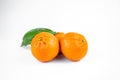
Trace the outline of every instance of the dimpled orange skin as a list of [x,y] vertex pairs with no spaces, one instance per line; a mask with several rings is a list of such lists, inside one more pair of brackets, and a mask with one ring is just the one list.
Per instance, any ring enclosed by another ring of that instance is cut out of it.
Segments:
[[[55,36],[58,40],[60,42],[60,41],[64,35],[64,33],[62,32],[57,32],[55,35]],[[59,55],[62,54],[61,51],[60,47],[61,49],[61,47],[59,42]]]
[[66,33],[62,38],[60,41],[61,49],[62,52],[65,57],[70,60],[75,61],[81,60],[86,54],[88,49],[88,45],[86,40],[84,36],[78,33],[72,32],[68,32],[70,33]]
[[53,34],[46,32],[40,32],[42,33],[38,33],[32,40],[31,45],[31,49],[33,56],[37,59],[42,62],[46,62],[50,61],[56,57],[59,51],[59,43],[57,39]]
[[59,40],[63,37],[64,33],[62,32],[57,32],[55,35],[58,40],[61,41]]

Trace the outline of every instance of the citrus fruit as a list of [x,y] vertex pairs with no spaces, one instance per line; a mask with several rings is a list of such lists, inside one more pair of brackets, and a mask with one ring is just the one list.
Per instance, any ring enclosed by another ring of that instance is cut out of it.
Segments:
[[[55,36],[58,40],[60,43],[60,41],[64,35],[64,33],[62,32],[57,32],[55,35]],[[63,54],[61,52],[61,48],[60,50],[61,47],[59,42],[59,54]]]
[[61,38],[60,42],[61,50],[64,56],[70,60],[75,61],[77,61],[83,58],[86,54],[88,49],[88,45],[86,40],[84,36],[78,33],[72,32],[71,32],[64,34],[65,35]]
[[41,32],[37,34],[32,40],[31,45],[31,49],[33,56],[37,59],[42,62],[46,62],[51,60],[55,58],[57,55],[59,51],[59,43],[57,39],[53,34],[46,32]]
[[63,37],[64,33],[62,32],[57,32],[55,35],[58,40],[61,41],[59,40]]

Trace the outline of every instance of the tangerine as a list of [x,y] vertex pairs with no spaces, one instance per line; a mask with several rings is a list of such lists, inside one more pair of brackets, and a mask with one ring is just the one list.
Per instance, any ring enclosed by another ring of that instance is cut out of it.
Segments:
[[[57,38],[59,42],[59,48],[61,48],[60,43],[60,41],[64,35],[64,33],[62,32],[57,32],[55,35],[56,39]],[[61,49],[59,49],[59,54],[63,54],[61,52]]]
[[61,50],[64,56],[70,60],[75,61],[77,61],[83,58],[86,54],[88,49],[88,45],[85,37],[81,34],[73,32],[71,32],[64,34],[64,35],[60,41]]
[[59,43],[57,39],[53,34],[46,32],[41,32],[37,34],[32,40],[31,45],[31,49],[33,56],[37,59],[42,62],[46,62],[51,60],[55,58],[57,55],[59,51]]
[[61,41],[59,40],[63,37],[64,33],[62,32],[57,32],[55,35],[58,40]]

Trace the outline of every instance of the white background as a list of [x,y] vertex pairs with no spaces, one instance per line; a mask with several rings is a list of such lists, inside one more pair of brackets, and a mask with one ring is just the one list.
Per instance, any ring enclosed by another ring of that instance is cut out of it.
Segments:
[[[0,0],[0,80],[120,80],[120,45],[120,0]],[[46,63],[42,63],[38,61],[33,57],[29,48],[30,47],[24,48],[20,47],[22,40],[23,35],[29,30],[37,27],[45,27],[60,32],[68,32],[72,31],[77,32],[82,34],[87,38],[89,47],[87,55],[80,61],[76,62],[72,62],[68,60],[63,57],[59,57],[56,59],[50,62]]]

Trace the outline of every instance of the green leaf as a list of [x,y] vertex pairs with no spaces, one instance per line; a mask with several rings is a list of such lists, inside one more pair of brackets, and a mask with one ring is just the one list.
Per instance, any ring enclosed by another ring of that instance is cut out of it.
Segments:
[[52,29],[44,28],[36,28],[34,29],[33,29],[29,31],[26,33],[25,34],[23,37],[23,42],[22,40],[21,48],[22,46],[26,46],[30,44],[31,44],[31,42],[34,36],[39,33],[42,32],[48,32],[54,35],[55,34],[57,33],[51,30]]

